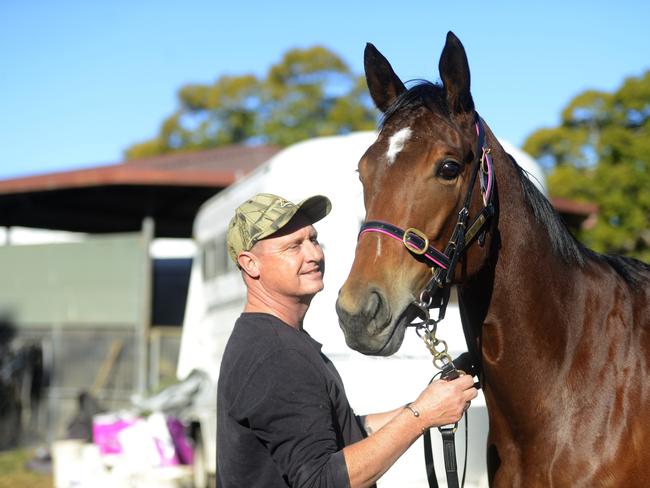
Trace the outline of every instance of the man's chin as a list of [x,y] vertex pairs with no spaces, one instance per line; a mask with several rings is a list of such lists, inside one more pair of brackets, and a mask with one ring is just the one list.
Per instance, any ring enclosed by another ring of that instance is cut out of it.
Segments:
[[310,288],[308,289],[316,290],[316,292],[320,291],[324,288],[324,284],[323,277],[321,273],[317,274],[311,275],[305,275],[303,281],[305,288]]
[[311,298],[324,289],[324,284],[322,280],[318,282],[306,283],[301,287],[301,295]]

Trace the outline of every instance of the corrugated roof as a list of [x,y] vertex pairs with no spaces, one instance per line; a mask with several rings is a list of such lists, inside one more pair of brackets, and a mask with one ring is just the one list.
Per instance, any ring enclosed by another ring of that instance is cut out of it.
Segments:
[[234,145],[201,151],[172,153],[155,157],[130,160],[124,163],[129,166],[152,167],[160,169],[170,169],[178,171],[187,171],[198,170],[242,172],[246,173],[254,169],[263,162],[269,159],[279,151],[279,147],[266,145],[252,146]]
[[0,226],[19,226],[93,233],[121,232],[139,230],[145,217],[154,218],[156,236],[164,237],[190,237],[193,219],[200,205],[209,198],[273,156],[280,149],[272,146],[231,146],[204,151],[171,154],[110,165],[10,179],[0,181]]
[[195,185],[222,188],[231,184],[239,177],[249,172],[278,152],[279,148],[272,146],[230,146],[204,151],[175,153],[143,159],[133,160],[118,164],[9,179],[0,181],[0,194],[4,194],[110,185],[177,186],[191,186]]

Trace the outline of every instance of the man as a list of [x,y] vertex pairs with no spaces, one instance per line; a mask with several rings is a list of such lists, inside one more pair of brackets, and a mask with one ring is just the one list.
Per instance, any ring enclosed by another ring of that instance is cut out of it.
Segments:
[[341,379],[332,363],[320,351],[321,346],[302,329],[302,322],[312,299],[323,287],[324,257],[313,224],[327,215],[332,207],[328,198],[316,195],[296,205],[276,195],[260,194],[241,204],[228,226],[228,252],[241,270],[247,293],[246,308],[236,323],[222,359],[217,398],[217,484],[218,488],[285,487],[371,487],[427,428],[457,422],[477,392],[469,375],[456,380],[432,382],[413,403],[389,412],[357,417],[348,403]]

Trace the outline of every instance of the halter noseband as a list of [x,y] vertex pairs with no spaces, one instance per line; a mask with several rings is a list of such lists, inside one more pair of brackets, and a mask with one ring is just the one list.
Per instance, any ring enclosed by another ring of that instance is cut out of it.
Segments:
[[[372,232],[381,233],[401,242],[408,251],[427,260],[432,269],[433,277],[421,293],[419,302],[414,302],[420,309],[431,308],[435,288],[444,288],[451,284],[458,259],[477,235],[482,243],[486,225],[494,211],[492,200],[494,181],[494,172],[490,150],[486,145],[484,128],[482,119],[476,114],[475,126],[478,138],[477,150],[473,165],[469,186],[452,235],[444,250],[440,251],[430,245],[428,237],[422,232],[412,227],[405,230],[392,224],[381,221],[367,221],[360,227],[359,238],[364,234]],[[479,179],[484,207],[468,227],[469,209],[476,180],[480,173]],[[438,321],[444,317],[444,309],[441,305]]]

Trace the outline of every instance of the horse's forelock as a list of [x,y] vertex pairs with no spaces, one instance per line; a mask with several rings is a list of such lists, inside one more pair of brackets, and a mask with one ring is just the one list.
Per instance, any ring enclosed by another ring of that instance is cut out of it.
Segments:
[[390,118],[399,113],[410,112],[419,108],[424,107],[435,113],[448,117],[450,113],[445,94],[444,88],[440,85],[424,80],[415,80],[408,83],[414,83],[408,90],[402,93],[384,113],[379,124],[381,130]]

